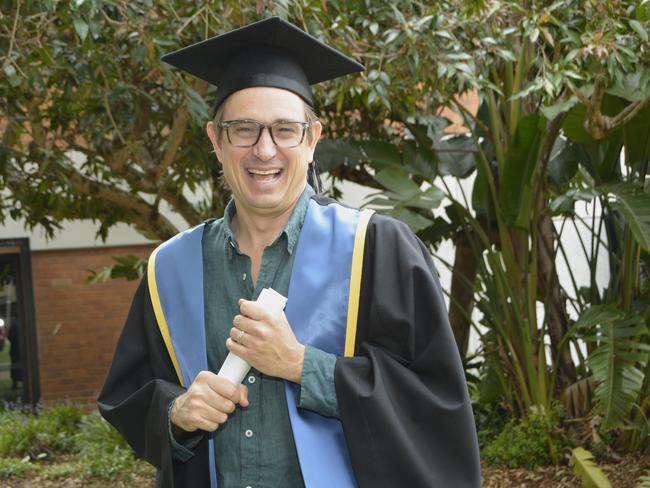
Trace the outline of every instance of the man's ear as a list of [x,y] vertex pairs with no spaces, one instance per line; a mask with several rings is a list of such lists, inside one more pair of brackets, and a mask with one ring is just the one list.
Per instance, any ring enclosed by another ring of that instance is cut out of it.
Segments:
[[322,132],[322,126],[319,121],[315,121],[308,129],[311,133],[311,137],[308,138],[308,161],[312,161],[314,158],[314,153]]
[[221,158],[222,147],[220,139],[217,133],[217,128],[213,121],[208,121],[206,127],[206,131],[209,138],[213,146],[215,152],[220,162]]

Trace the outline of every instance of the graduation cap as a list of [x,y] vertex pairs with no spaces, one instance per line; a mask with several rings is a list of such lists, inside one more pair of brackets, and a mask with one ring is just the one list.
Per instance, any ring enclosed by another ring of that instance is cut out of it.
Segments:
[[245,88],[264,86],[286,89],[298,95],[310,105],[314,106],[311,85],[351,73],[363,71],[363,66],[340,52],[328,46],[291,24],[278,17],[272,17],[183,48],[163,56],[163,61],[217,86],[214,110],[231,94]]

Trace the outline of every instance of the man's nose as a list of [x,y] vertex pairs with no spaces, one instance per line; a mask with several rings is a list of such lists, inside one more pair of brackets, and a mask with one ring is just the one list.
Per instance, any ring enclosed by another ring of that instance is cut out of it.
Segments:
[[266,127],[262,129],[262,132],[260,138],[256,145],[254,147],[254,153],[256,157],[261,160],[268,160],[275,156],[277,150],[276,146],[271,137],[270,128]]

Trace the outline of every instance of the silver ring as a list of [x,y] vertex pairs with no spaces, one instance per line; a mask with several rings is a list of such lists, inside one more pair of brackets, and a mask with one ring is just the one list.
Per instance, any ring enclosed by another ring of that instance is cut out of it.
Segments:
[[243,345],[241,342],[242,339],[245,334],[246,333],[242,330],[240,330],[235,340],[238,343],[242,345]]

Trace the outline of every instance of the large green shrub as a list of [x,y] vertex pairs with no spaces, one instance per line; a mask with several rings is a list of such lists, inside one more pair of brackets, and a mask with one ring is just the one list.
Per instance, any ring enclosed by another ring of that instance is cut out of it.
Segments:
[[562,411],[556,408],[548,412],[534,412],[525,417],[511,419],[504,427],[501,433],[486,446],[482,453],[482,459],[491,464],[505,465],[509,467],[522,467],[533,468],[537,466],[551,464],[558,462],[565,443],[562,437],[560,426],[562,415]]

